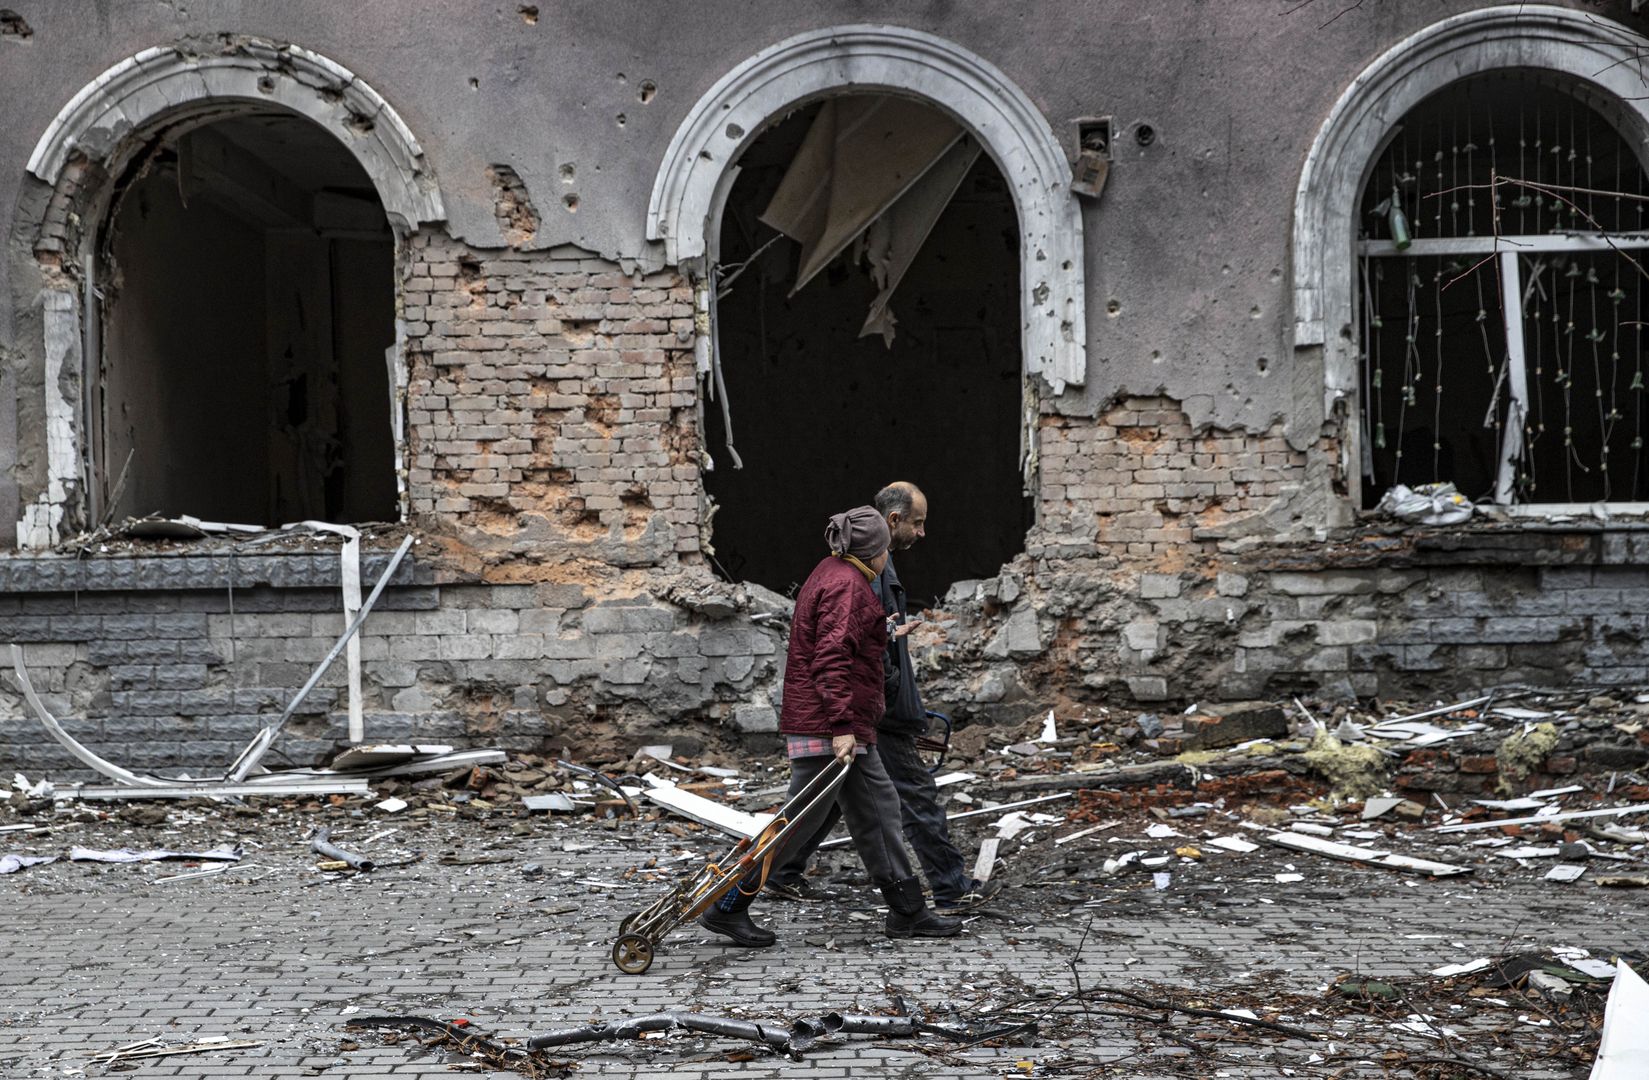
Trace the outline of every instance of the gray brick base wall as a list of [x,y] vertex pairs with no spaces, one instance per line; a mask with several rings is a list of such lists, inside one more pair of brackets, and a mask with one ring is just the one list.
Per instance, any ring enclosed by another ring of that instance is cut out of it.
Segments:
[[[1032,707],[1093,702],[1202,701],[1309,694],[1412,697],[1512,684],[1618,687],[1649,682],[1649,532],[1596,528],[1589,531],[1422,530],[1306,545],[1251,545],[1188,561],[1178,571],[1141,570],[1116,560],[1021,558],[988,581],[960,583],[915,640],[929,703],[967,719],[1020,718]],[[432,563],[404,567],[363,628],[362,651],[366,729],[370,741],[419,740],[513,748],[574,747],[598,729],[638,741],[668,729],[679,737],[710,728],[769,733],[775,728],[786,602],[761,588],[725,585],[693,572],[634,571],[591,583],[492,584],[442,581]],[[36,686],[69,731],[108,759],[133,768],[221,769],[291,697],[343,628],[332,555],[267,555],[255,559],[182,556],[104,560],[77,591],[60,591],[73,559],[0,560],[10,588],[0,596],[0,640],[21,642]],[[84,774],[29,713],[7,676],[0,687],[0,769],[64,778]],[[304,705],[278,747],[296,763],[310,764],[345,740],[345,667],[340,661]],[[383,555],[364,558],[369,578]]]
[[1020,558],[995,579],[957,584],[936,619],[943,633],[920,647],[919,667],[937,673],[930,698],[948,698],[961,714],[1023,713],[1029,702],[1113,699],[1181,702],[1313,694],[1412,697],[1508,685],[1619,687],[1649,683],[1649,530],[1599,527],[1541,531],[1495,527],[1375,532],[1308,544],[1220,543],[1210,555],[1179,553],[1173,573],[1125,559]]
[[[523,749],[576,745],[593,724],[610,724],[638,732],[683,717],[759,731],[776,726],[766,695],[779,669],[782,641],[775,624],[785,605],[772,595],[701,582],[721,602],[691,608],[624,585],[417,583],[433,575],[404,566],[363,626],[361,641],[365,727],[370,741],[422,740]],[[131,768],[222,769],[292,697],[343,630],[336,557],[274,556],[237,559],[231,595],[226,560],[166,557],[105,560],[95,577],[106,586],[76,592],[11,590],[0,596],[0,641],[21,643],[35,688],[68,731],[106,759]],[[61,778],[85,772],[47,736],[6,675],[0,682],[0,768]],[[346,666],[340,659],[297,713],[277,749],[297,764],[311,764],[346,738]],[[57,584],[68,560],[10,559],[11,580]],[[383,558],[363,558],[368,578]],[[158,577],[167,587],[131,588]]]

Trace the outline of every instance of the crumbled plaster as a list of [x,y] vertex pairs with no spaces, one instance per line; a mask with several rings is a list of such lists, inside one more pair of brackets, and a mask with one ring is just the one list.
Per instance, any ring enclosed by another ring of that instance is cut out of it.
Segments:
[[488,167],[487,174],[495,189],[495,215],[501,235],[511,248],[520,248],[531,245],[540,227],[540,216],[526,185],[515,169],[507,164],[493,164]]
[[19,548],[50,548],[73,505],[79,472],[75,441],[75,412],[80,397],[79,378],[81,347],[77,300],[72,293],[50,290],[42,294],[46,400],[46,437],[49,478],[46,489],[24,508],[16,529]]

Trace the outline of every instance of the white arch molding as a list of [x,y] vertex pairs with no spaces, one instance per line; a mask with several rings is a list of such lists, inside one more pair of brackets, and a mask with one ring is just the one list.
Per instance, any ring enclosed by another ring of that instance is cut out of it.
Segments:
[[446,218],[440,192],[425,162],[421,146],[395,111],[377,92],[335,61],[298,46],[243,39],[215,54],[196,54],[177,47],[153,47],[115,64],[79,91],[53,120],[35,146],[27,165],[28,172],[55,186],[67,161],[77,152],[95,161],[105,160],[152,123],[193,106],[213,106],[240,101],[279,105],[320,124],[340,140],[369,174],[395,230],[405,235],[421,224]]
[[731,70],[700,98],[679,127],[666,152],[649,201],[647,238],[664,242],[668,263],[714,255],[721,210],[731,184],[724,179],[741,152],[776,116],[803,102],[841,91],[889,92],[919,98],[950,114],[972,132],[995,161],[1012,190],[1020,224],[1022,352],[1026,371],[1040,373],[1056,393],[1086,380],[1082,224],[1080,208],[1070,191],[1071,167],[1044,115],[1001,71],[977,55],[929,33],[894,26],[852,25],[807,32],[769,47]]
[[1355,221],[1365,179],[1397,123],[1418,103],[1460,79],[1495,70],[1531,69],[1563,75],[1611,100],[1612,116],[1642,158],[1649,146],[1649,58],[1649,40],[1619,23],[1587,13],[1541,4],[1492,7],[1451,17],[1419,31],[1386,51],[1355,78],[1336,102],[1307,155],[1296,194],[1292,258],[1295,348],[1323,347],[1326,415],[1337,399],[1356,400],[1358,343],[1352,330],[1356,308]]
[[[200,54],[180,46],[153,47],[113,65],[72,97],[39,138],[26,166],[29,173],[56,188],[69,161],[80,156],[114,170],[141,147],[143,138],[170,119],[228,111],[240,103],[278,106],[312,120],[333,134],[362,166],[372,182],[399,242],[422,224],[446,220],[442,197],[416,137],[381,95],[340,64],[302,47],[241,37],[214,53]],[[16,536],[21,549],[49,547],[77,505],[84,509],[90,485],[82,474],[84,457],[78,421],[82,406],[63,393],[59,374],[89,361],[82,339],[89,298],[59,285],[50,287],[42,295],[48,455],[46,489],[22,508]],[[405,447],[399,420],[403,414],[405,326],[397,317],[392,410],[396,458],[394,467],[402,513],[406,513]],[[70,255],[78,262],[88,256],[84,251]]]

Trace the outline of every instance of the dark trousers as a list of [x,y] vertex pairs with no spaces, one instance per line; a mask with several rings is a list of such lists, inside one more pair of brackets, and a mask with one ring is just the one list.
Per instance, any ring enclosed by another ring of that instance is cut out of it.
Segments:
[[[937,801],[937,789],[925,764],[920,759],[913,736],[879,731],[876,747],[883,768],[897,793],[904,836],[916,856],[936,900],[953,900],[963,896],[971,883],[963,857],[951,841],[944,810]],[[840,816],[839,806],[832,806],[826,820],[776,868],[772,876],[783,884],[800,880],[818,847],[825,841]]]
[[[834,801],[820,808],[811,821],[805,821],[775,856],[773,865],[783,868],[803,844],[815,848],[838,818],[845,817],[853,843],[874,884],[880,887],[914,876],[914,871],[894,823],[901,798],[883,766],[876,746],[857,756]],[[825,755],[791,759],[790,797],[794,797],[832,762],[833,757]],[[753,872],[717,903],[720,910],[728,912],[743,910],[753,901],[762,881],[758,870]],[[825,823],[822,831],[815,826],[816,821]]]

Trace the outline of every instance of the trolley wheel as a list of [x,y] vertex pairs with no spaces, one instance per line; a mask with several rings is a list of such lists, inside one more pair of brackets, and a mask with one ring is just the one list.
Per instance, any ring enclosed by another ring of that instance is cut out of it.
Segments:
[[622,920],[619,927],[620,936],[628,934],[631,928],[636,921],[639,913],[631,913]]
[[612,950],[612,957],[615,964],[623,973],[634,975],[644,974],[650,967],[654,957],[653,943],[645,937],[637,934],[625,933],[618,938]]

